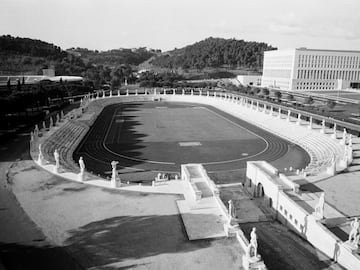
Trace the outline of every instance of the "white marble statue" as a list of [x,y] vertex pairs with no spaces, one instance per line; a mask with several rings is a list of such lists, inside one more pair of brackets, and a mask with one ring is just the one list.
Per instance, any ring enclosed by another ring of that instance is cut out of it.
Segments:
[[256,257],[257,257],[257,250],[258,246],[257,239],[256,229],[257,228],[253,227],[251,232],[250,235],[250,246],[251,244],[254,248],[254,252],[253,250],[254,253],[253,256]]
[[348,144],[351,148],[352,146],[352,134],[350,134],[349,137],[349,142]]
[[43,165],[44,159],[43,153],[42,152],[41,145],[40,143],[38,147],[39,151],[38,158],[38,163],[39,165]]
[[58,171],[60,167],[60,157],[59,153],[57,149],[56,148],[54,152],[55,166],[55,172],[59,172]]
[[30,142],[34,142],[34,134],[31,130],[30,135]]
[[56,116],[56,122],[60,122],[60,117],[58,113]]
[[229,218],[230,220],[235,217],[234,212],[235,212],[234,209],[233,201],[231,200],[229,200],[228,203],[229,207],[228,205],[228,210]]
[[345,128],[344,128],[343,132],[343,136],[342,141],[343,139],[344,144],[346,144],[347,134],[347,132]]
[[357,244],[359,243],[355,241],[358,240],[359,229],[360,225],[359,221],[357,217],[355,217],[353,221],[352,221],[350,225],[351,225],[351,230],[349,234],[348,241],[349,243],[353,244]]
[[112,170],[112,181],[115,181],[117,177],[117,164],[120,162],[114,161],[111,162]]
[[324,213],[325,197],[325,193],[324,191],[321,195],[317,204],[315,207],[315,212],[314,212],[316,216],[322,219],[324,217]]
[[85,164],[82,156],[81,158],[80,156],[79,160],[80,174],[84,174],[85,168]]
[[46,124],[44,120],[42,123],[42,126],[43,130],[46,130]]

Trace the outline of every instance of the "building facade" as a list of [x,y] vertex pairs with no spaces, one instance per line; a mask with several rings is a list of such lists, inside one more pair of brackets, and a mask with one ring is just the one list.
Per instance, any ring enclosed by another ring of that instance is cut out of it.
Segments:
[[360,89],[360,51],[321,50],[302,48],[295,48],[297,49],[266,51],[264,54],[264,59],[262,81],[261,86],[266,87],[283,90],[307,91],[316,90],[325,90]]

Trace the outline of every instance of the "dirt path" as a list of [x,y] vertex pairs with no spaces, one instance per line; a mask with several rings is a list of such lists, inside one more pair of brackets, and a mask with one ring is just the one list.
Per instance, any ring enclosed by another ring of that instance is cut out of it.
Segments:
[[8,170],[14,167],[14,161],[19,160],[27,160],[30,158],[28,152],[28,135],[19,135],[14,138],[1,145],[0,164],[0,268],[13,269],[68,269],[72,270],[83,269],[67,253],[64,249],[55,246],[51,244],[38,227],[28,216],[24,211],[18,202],[12,191],[11,178],[10,180]]

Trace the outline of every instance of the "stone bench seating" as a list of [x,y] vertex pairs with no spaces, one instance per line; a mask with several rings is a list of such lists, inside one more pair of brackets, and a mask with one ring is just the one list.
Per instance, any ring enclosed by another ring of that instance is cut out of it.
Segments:
[[78,170],[77,165],[73,162],[68,162],[73,160],[71,156],[72,152],[71,150],[73,145],[77,143],[79,139],[80,139],[85,135],[89,128],[85,125],[78,121],[71,121],[71,120],[63,124],[58,130],[53,132],[48,139],[46,139],[42,147],[44,156],[45,159],[53,163],[55,162],[53,154],[56,148],[59,152],[60,158],[60,163],[62,167],[70,169],[74,169]]
[[306,127],[307,126],[305,120],[302,120],[302,125],[296,125],[297,119],[296,117],[292,117],[290,122],[287,121],[287,112],[283,114],[281,119],[277,118],[278,112],[274,112],[272,117],[268,107],[266,115],[263,111],[263,107],[258,111],[250,107],[243,106],[240,104],[233,104],[237,107],[229,106],[229,102],[223,100],[219,102],[222,109],[262,128],[271,132],[300,146],[306,150],[310,156],[311,160],[310,164],[307,166],[306,171],[311,173],[323,171],[331,164],[333,156],[335,156],[338,162],[344,155],[344,149],[337,141],[333,140],[330,136],[319,133],[319,128],[311,130]]

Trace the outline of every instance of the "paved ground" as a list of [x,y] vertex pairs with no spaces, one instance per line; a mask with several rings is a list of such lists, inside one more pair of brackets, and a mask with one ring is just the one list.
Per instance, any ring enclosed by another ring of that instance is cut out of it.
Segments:
[[74,270],[82,269],[63,248],[55,246],[51,240],[45,236],[38,226],[28,217],[12,192],[12,183],[9,177],[8,170],[15,165],[12,163],[16,160],[29,160],[30,157],[27,151],[28,147],[28,135],[24,136],[20,135],[2,145],[2,150],[0,153],[0,268],[5,267],[8,269],[56,269],[61,270],[65,269]]
[[188,241],[176,204],[177,195],[159,195],[116,191],[89,186],[82,184],[63,180],[37,168],[32,161],[17,162],[10,173],[10,177],[13,181],[13,190],[24,209],[49,239],[53,241],[56,245],[61,246],[85,269],[179,269],[237,269],[241,263],[241,255],[239,247],[235,241],[230,239],[216,240],[203,240],[192,242]]

